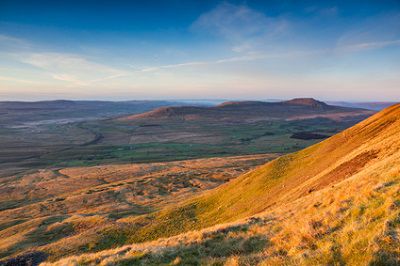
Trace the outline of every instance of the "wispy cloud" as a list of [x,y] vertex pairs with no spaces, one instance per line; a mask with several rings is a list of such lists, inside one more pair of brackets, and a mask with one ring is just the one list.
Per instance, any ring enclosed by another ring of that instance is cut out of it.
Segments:
[[105,65],[93,62],[81,56],[77,55],[61,53],[30,53],[17,56],[19,61],[40,69],[49,74],[53,79],[70,83],[74,85],[84,86],[96,82],[117,77],[126,74],[123,70],[116,69]]
[[303,57],[313,56],[323,54],[329,51],[325,49],[321,49],[319,50],[308,50],[288,51],[280,53],[272,53],[258,52],[249,53],[239,56],[235,56],[206,61],[197,61],[174,64],[163,65],[154,67],[149,67],[143,68],[134,72],[154,72],[165,69],[169,69],[189,67],[204,66],[223,64],[229,63],[242,62],[249,62],[270,59],[297,59]]
[[64,73],[59,74],[55,73],[56,74],[51,74],[51,77],[56,80],[63,81],[76,85],[80,86],[84,86],[88,84],[88,83],[83,81],[72,75],[66,74],[62,74]]
[[305,12],[309,14],[311,14],[322,17],[326,18],[327,16],[329,17],[333,17],[338,15],[339,14],[339,10],[338,7],[334,6],[328,7],[323,7],[323,8],[316,6],[309,6],[305,8]]
[[10,77],[6,76],[0,76],[0,81],[5,81],[9,82],[20,83],[32,85],[39,85],[42,83],[40,82],[29,80],[23,79]]
[[134,72],[154,72],[166,69],[170,69],[190,67],[198,67],[222,64],[231,63],[249,62],[276,59],[297,60],[301,59],[306,60],[306,58],[323,56],[334,55],[338,52],[351,53],[367,50],[378,49],[390,46],[400,46],[400,39],[398,40],[357,43],[355,43],[350,45],[340,46],[333,48],[326,48],[303,50],[295,50],[271,53],[260,51],[262,52],[249,52],[240,56],[235,56],[205,61],[197,61],[163,65],[151,67],[147,67],[140,69]]
[[283,32],[288,26],[288,21],[284,19],[280,18],[267,17],[266,15],[251,8],[245,5],[236,5],[228,3],[222,3],[212,10],[201,15],[192,25],[192,30],[203,33],[210,34],[223,38],[231,43],[233,47],[232,50],[236,52],[242,52],[250,50],[261,40]]
[[[100,63],[95,62],[82,55],[59,52],[38,52],[39,49],[29,41],[24,39],[14,37],[8,35],[0,34],[0,48],[5,48],[0,53],[3,58],[25,64],[38,70],[45,76],[55,81],[62,82],[68,85],[75,86],[87,86],[99,82],[127,75],[127,71]],[[16,82],[20,79],[14,77],[6,79],[3,75],[2,81],[11,81]],[[21,79],[20,83],[27,83],[26,80]]]
[[195,61],[191,62],[187,62],[175,64],[169,64],[160,66],[150,67],[146,67],[139,70],[138,72],[151,72],[163,69],[167,69],[184,67],[197,66],[210,64],[210,63],[214,61]]
[[337,48],[347,51],[357,51],[383,48],[389,46],[394,46],[399,44],[400,36],[400,13],[391,13],[387,14],[384,14],[372,17],[358,23],[349,26],[345,33],[340,36],[337,41]]
[[22,39],[7,35],[1,34],[0,35],[0,45],[18,45],[18,47],[25,46],[27,47],[30,46],[29,42],[26,41]]
[[356,52],[365,50],[376,49],[382,48],[390,46],[399,46],[400,44],[400,39],[398,40],[381,41],[369,42],[357,43],[343,46],[339,47],[339,51],[340,50],[348,52]]

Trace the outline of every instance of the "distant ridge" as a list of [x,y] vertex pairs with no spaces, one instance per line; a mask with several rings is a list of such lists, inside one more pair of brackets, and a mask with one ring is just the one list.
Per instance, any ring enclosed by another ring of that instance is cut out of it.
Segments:
[[217,107],[240,106],[265,106],[286,104],[289,105],[310,106],[316,107],[323,106],[328,106],[326,103],[316,100],[312,98],[296,98],[286,101],[275,102],[253,101],[230,101],[224,102],[218,105],[217,106]]
[[398,102],[392,101],[394,102],[354,102],[336,101],[330,101],[332,102],[328,102],[328,104],[339,106],[355,108],[361,108],[366,109],[379,111],[384,109],[388,107],[396,104],[400,102]]
[[291,120],[315,118],[319,117],[339,120],[348,117],[363,116],[367,117],[375,112],[373,111],[357,108],[341,107],[327,104],[312,98],[298,98],[287,101],[277,102],[249,101],[231,101],[225,102],[213,107],[178,106],[168,107],[161,107],[145,113],[127,116],[119,118],[120,121],[161,120],[196,121],[255,121],[285,119]]

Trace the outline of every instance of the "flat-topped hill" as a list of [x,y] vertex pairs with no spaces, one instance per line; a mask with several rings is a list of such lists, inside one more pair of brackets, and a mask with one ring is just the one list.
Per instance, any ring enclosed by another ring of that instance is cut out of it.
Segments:
[[170,107],[161,107],[145,113],[132,115],[119,118],[120,121],[130,122],[151,120],[156,121],[233,121],[241,121],[284,120],[306,119],[320,117],[338,120],[346,117],[365,116],[373,114],[373,111],[363,109],[334,106],[316,100],[311,98],[298,98],[287,101],[277,102],[247,101],[232,101],[223,103],[213,107],[176,106]]

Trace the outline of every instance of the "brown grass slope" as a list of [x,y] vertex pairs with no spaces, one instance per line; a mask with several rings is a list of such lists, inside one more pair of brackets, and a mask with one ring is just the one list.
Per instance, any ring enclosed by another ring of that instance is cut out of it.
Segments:
[[396,105],[377,114],[357,125],[320,143],[298,152],[281,157],[203,195],[185,202],[178,207],[167,209],[159,213],[154,217],[145,217],[133,222],[141,225],[132,231],[130,237],[132,241],[144,241],[174,235],[185,231],[198,229],[224,222],[229,222],[261,212],[275,205],[285,204],[343,180],[355,174],[363,169],[387,156],[391,155],[389,151],[397,152],[400,148],[400,105]]
[[187,121],[256,121],[280,119],[306,119],[320,117],[335,119],[341,119],[345,117],[367,116],[375,113],[369,110],[363,109],[334,106],[316,100],[311,98],[297,98],[288,101],[278,102],[245,101],[233,102],[226,102],[214,107],[198,107],[190,106],[162,107],[145,113],[122,117],[118,120],[127,122],[136,121],[145,121],[149,120],[154,121],[176,120]]
[[[122,217],[140,215],[154,212],[170,204],[175,204],[202,191],[211,189],[278,156],[265,154],[264,155],[255,155],[191,160],[162,163],[103,165],[90,167],[78,167],[40,170],[29,174],[7,178],[3,178],[0,188],[0,266],[2,258],[19,254],[33,248],[44,248],[52,243],[66,239],[69,247],[76,251],[96,237],[96,232],[102,231],[104,227],[113,226],[116,221]],[[77,245],[73,245],[70,240],[74,237],[79,240]],[[88,233],[89,237],[81,236],[83,232],[87,233],[90,228],[92,233]]]
[[[257,265],[400,265],[400,104],[389,108],[353,127],[323,142],[296,153],[281,157],[196,198],[188,200],[177,207],[167,209],[155,215],[123,221],[132,229],[128,233],[131,241],[144,241],[173,235],[177,236],[88,255],[66,258],[56,265],[172,265]],[[198,229],[216,224],[220,225],[199,231]],[[193,230],[180,236],[176,234]]]

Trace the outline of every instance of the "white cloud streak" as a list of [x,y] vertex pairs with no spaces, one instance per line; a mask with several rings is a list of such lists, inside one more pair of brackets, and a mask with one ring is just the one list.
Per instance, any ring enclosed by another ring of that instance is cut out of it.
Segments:
[[192,30],[200,33],[211,34],[224,39],[231,43],[233,52],[244,52],[249,51],[256,47],[261,43],[266,41],[269,39],[286,31],[289,25],[288,21],[282,18],[274,17],[268,17],[264,14],[248,7],[245,5],[235,5],[227,3],[222,3],[212,10],[201,15],[192,25]]
[[327,50],[312,50],[310,51],[295,51],[280,53],[272,53],[270,54],[262,52],[256,53],[257,52],[250,53],[240,56],[236,56],[206,61],[199,61],[187,62],[175,64],[162,65],[160,66],[143,68],[135,72],[153,72],[165,69],[170,69],[188,67],[205,66],[223,64],[227,63],[244,62],[249,62],[262,60],[269,59],[293,59],[302,57],[313,56],[327,52]]
[[87,86],[93,83],[110,79],[126,75],[125,71],[113,68],[109,66],[93,62],[81,56],[71,54],[57,53],[30,53],[17,56],[19,61],[40,69],[44,71],[48,74],[55,80],[66,82],[72,85],[83,86]]
[[385,47],[399,45],[400,35],[400,14],[398,11],[397,13],[383,14],[373,17],[368,18],[361,22],[349,26],[343,34],[337,39],[337,48],[350,52],[356,52],[364,50],[384,48]]
[[1,34],[0,35],[0,46],[4,46],[20,48],[23,47],[23,48],[27,48],[31,46],[30,43],[22,39],[7,35]]
[[387,47],[392,46],[399,46],[400,44],[400,39],[398,40],[379,41],[369,42],[357,43],[349,45],[342,46],[340,47],[339,45],[338,49],[347,52],[356,52],[373,49],[378,49]]

